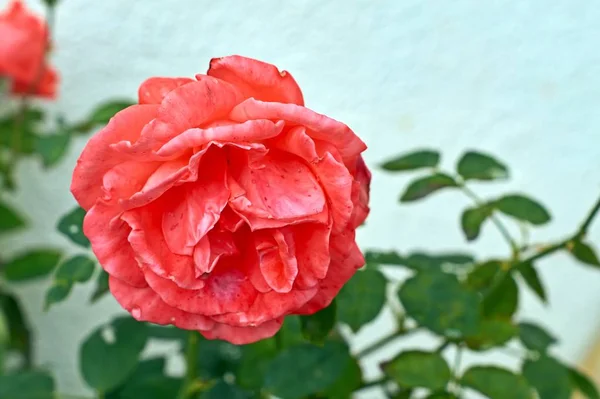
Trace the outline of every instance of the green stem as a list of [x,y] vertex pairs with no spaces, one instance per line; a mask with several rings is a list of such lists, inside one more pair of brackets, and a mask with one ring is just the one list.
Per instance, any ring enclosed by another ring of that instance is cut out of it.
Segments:
[[[510,234],[507,228],[497,216],[493,213],[491,213],[490,218],[510,247],[512,252],[513,258],[517,257],[519,252],[519,248],[517,244]],[[459,186],[466,195],[473,200],[474,203],[478,206],[485,206],[485,202],[480,198],[471,190],[463,182],[459,181]]]
[[452,342],[448,340],[444,340],[442,343],[438,348],[436,348],[435,352],[440,353],[444,351],[451,343]]
[[355,357],[361,358],[367,356],[393,341],[397,338],[404,335],[408,334],[417,329],[410,329],[406,330],[396,331],[384,337],[378,341],[368,346],[357,353]]
[[600,210],[600,198],[598,198],[598,199],[594,206],[590,211],[586,218],[582,224],[576,235],[576,237],[584,237],[587,232],[587,231],[593,220],[596,216]]
[[368,382],[362,383],[360,387],[356,390],[361,390],[369,388],[380,385],[386,382],[389,379],[385,376],[383,376],[376,380]]
[[190,389],[197,377],[198,371],[198,355],[199,333],[195,331],[190,331],[188,334],[188,338],[185,355],[186,367],[186,373],[182,387],[178,395],[177,399],[187,399],[190,393]]

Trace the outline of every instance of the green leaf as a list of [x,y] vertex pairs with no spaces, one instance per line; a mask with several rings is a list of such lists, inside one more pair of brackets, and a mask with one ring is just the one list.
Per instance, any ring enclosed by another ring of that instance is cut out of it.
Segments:
[[446,265],[446,267],[455,266],[448,269],[456,269],[456,266],[465,266],[473,263],[474,259],[471,255],[460,253],[428,254],[420,252],[415,252],[404,259],[404,265],[409,268],[416,271],[436,271],[443,270]]
[[301,317],[302,329],[303,336],[310,341],[319,343],[324,341],[333,328],[336,322],[336,303],[335,298],[329,306],[311,315]]
[[548,347],[557,342],[556,338],[551,335],[543,328],[535,324],[528,322],[521,322],[519,325],[519,337],[525,347],[531,350],[542,352],[546,351]]
[[488,319],[481,322],[478,327],[478,332],[472,336],[467,337],[465,341],[469,348],[475,351],[485,351],[494,347],[498,347],[505,344],[517,335],[518,330],[516,326],[507,320],[497,319]]
[[57,226],[58,231],[67,236],[72,242],[86,248],[90,247],[90,242],[83,233],[83,222],[86,212],[81,207],[76,207],[61,218]]
[[431,194],[444,188],[453,187],[457,187],[458,185],[452,177],[442,173],[437,173],[435,174],[412,181],[400,198],[400,202],[412,202],[426,197]]
[[451,371],[448,365],[442,356],[438,353],[421,351],[416,350],[406,351],[401,353],[389,362],[383,365],[383,370],[385,374],[397,383],[404,388],[427,388],[433,390],[439,390],[445,388],[451,377]]
[[323,348],[309,344],[300,344],[286,349],[278,354],[270,363],[267,368],[264,388],[270,393],[283,399],[299,399],[325,390],[336,382],[342,374],[350,356],[347,349],[343,344],[336,342],[327,342]]
[[[43,112],[38,109],[28,109],[23,118],[16,115],[12,115],[7,118],[0,119],[0,146],[9,150],[17,152],[21,154],[28,155],[34,153],[35,147],[35,143],[40,123],[43,118]],[[16,141],[14,133],[17,133]]]
[[579,240],[577,240],[572,242],[572,245],[569,249],[575,258],[582,263],[598,267],[600,266],[600,261],[594,250],[590,245]]
[[466,239],[469,241],[475,240],[479,235],[483,224],[491,214],[491,210],[488,206],[484,205],[479,207],[469,208],[464,211],[461,216],[461,226]]
[[90,299],[90,303],[94,303],[106,294],[109,290],[109,275],[103,270],[101,270],[96,279],[96,287]]
[[357,331],[364,325],[375,319],[380,312],[386,300],[385,293],[387,281],[380,271],[371,269],[366,269],[357,271],[350,281],[344,285],[337,297],[337,312],[339,321],[347,324],[353,331]]
[[[252,395],[249,393],[234,385],[229,384],[222,380],[220,380],[213,386],[207,391],[203,393],[199,396],[199,399],[251,399]],[[139,396],[135,398],[142,398]]]
[[574,368],[569,368],[569,374],[572,386],[576,389],[582,394],[589,399],[600,399],[600,394],[597,389],[594,383],[585,375]]
[[31,250],[12,259],[4,267],[4,277],[10,281],[25,281],[45,276],[52,272],[58,263],[62,255],[59,251],[51,249],[38,249]]
[[490,156],[483,153],[473,151],[469,151],[462,156],[457,166],[457,170],[464,180],[480,180],[485,181],[503,179],[507,179],[509,176],[509,172],[507,167],[499,161]]
[[503,262],[496,260],[490,260],[476,266],[467,277],[467,284],[469,287],[482,293],[490,289],[496,279],[503,275]]
[[362,371],[357,360],[353,358],[349,358],[341,374],[338,378],[336,382],[331,385],[324,391],[322,396],[328,399],[348,399],[352,397],[352,393],[359,388],[362,382]]
[[551,217],[549,213],[541,204],[530,198],[519,194],[512,195],[508,195],[494,201],[491,205],[501,212],[516,219],[536,225],[541,225],[550,221]]
[[71,291],[73,285],[72,281],[63,280],[59,280],[54,282],[53,286],[47,291],[45,301],[44,310],[47,311],[52,305],[63,301],[67,298]]
[[367,264],[393,265],[404,265],[406,260],[395,251],[386,251],[384,252],[380,251],[372,250],[370,251],[366,251],[365,256],[365,260]]
[[93,275],[95,268],[95,261],[86,255],[76,255],[61,264],[58,269],[55,275],[55,279],[58,280],[77,282],[83,283],[88,281]]
[[185,342],[188,336],[188,332],[173,326],[162,326],[154,324],[148,324],[148,336],[151,338],[161,340],[176,341]]
[[0,233],[5,233],[25,226],[25,222],[24,218],[11,208],[7,205],[0,201]]
[[136,103],[126,100],[114,100],[107,102],[103,103],[93,110],[88,119],[90,124],[107,124],[114,115],[124,109]]
[[147,325],[128,317],[114,319],[109,326],[101,326],[85,339],[80,349],[79,356],[80,369],[84,379],[89,386],[97,390],[106,392],[118,386],[127,380],[136,369],[140,355],[145,346],[148,337]]
[[242,348],[225,341],[217,340],[203,340],[200,341],[197,355],[199,367],[199,374],[203,379],[208,380],[222,377],[228,373],[235,373],[240,363],[242,355]]
[[8,329],[10,340],[8,343],[8,349],[18,350],[24,357],[26,367],[31,367],[32,363],[32,338],[31,329],[27,321],[21,305],[17,298],[13,295],[0,292],[0,311],[4,316],[5,320],[8,324]]
[[110,392],[105,395],[106,399],[158,399],[175,398],[183,382],[179,379],[164,375],[164,371],[166,362],[164,358],[152,358],[139,363],[136,369],[123,385]]
[[519,293],[517,284],[511,274],[506,273],[484,296],[483,305],[483,314],[487,317],[497,317],[510,319],[517,309],[519,300]]
[[236,383],[242,387],[253,390],[259,390],[263,387],[265,375],[270,361],[274,358],[277,353],[275,338],[271,338],[248,345],[242,346],[242,357],[236,373]]
[[38,136],[35,142],[35,151],[41,156],[43,165],[47,168],[55,165],[65,154],[71,138],[70,133],[59,133],[57,134]]
[[425,399],[458,399],[458,397],[453,394],[449,392],[444,392],[439,392],[433,393],[427,396]]
[[53,379],[48,373],[41,371],[25,371],[27,372],[13,373],[4,375],[0,375],[0,398],[13,399],[55,399],[54,392],[55,387]]
[[439,152],[431,150],[419,150],[408,154],[402,155],[385,162],[381,167],[385,170],[396,172],[403,171],[409,171],[424,168],[434,168],[439,164],[440,156]]
[[530,262],[520,264],[517,269],[523,279],[529,288],[545,303],[547,303],[547,296],[543,285],[535,268]]
[[556,360],[548,356],[542,356],[535,360],[525,360],[522,371],[524,376],[528,381],[537,391],[540,399],[570,399],[572,390],[569,370]]
[[[302,324],[299,316],[286,316],[282,327],[278,333],[280,340],[280,344],[282,348],[285,348],[296,345],[296,344],[305,342],[304,337],[302,333]],[[339,305],[338,310],[339,312]]]
[[468,336],[476,333],[479,322],[480,301],[477,294],[459,283],[456,276],[439,272],[421,272],[405,281],[399,292],[399,298],[407,314],[411,317],[420,325],[438,334],[453,338]]
[[463,386],[471,388],[481,393],[491,399],[532,399],[531,389],[525,379],[521,376],[516,375],[509,371],[495,366],[476,366],[467,370],[461,378],[461,382]]

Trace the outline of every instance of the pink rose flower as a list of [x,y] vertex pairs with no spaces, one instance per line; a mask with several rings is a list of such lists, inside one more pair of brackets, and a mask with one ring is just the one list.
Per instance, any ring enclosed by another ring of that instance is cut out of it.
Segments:
[[45,58],[48,42],[48,31],[46,23],[26,9],[21,1],[16,0],[11,3],[6,11],[0,13],[0,79],[9,78],[11,92],[15,94],[31,94],[51,98],[55,98],[58,82],[57,72],[45,63]]
[[185,78],[150,78],[139,87],[139,103],[116,114],[107,126],[90,139],[75,167],[71,190],[80,205],[87,210],[83,228],[101,265],[110,276],[110,290],[120,304],[138,320],[198,331],[208,339],[223,339],[236,344],[250,343],[276,334],[286,314],[311,314],[329,305],[344,283],[365,263],[355,241],[355,230],[368,215],[370,174],[360,154],[367,148],[348,126],[304,107],[303,95],[292,76],[270,64],[238,56],[213,59],[206,75],[196,75],[196,80]]

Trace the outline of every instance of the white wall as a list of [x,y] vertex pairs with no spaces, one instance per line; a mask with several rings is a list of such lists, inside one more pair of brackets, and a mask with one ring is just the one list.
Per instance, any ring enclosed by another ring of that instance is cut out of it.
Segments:
[[[373,167],[385,157],[424,146],[444,149],[443,165],[450,169],[465,148],[476,148],[496,154],[513,168],[513,181],[474,186],[480,193],[494,195],[509,190],[526,191],[543,200],[553,212],[554,224],[534,231],[533,241],[551,240],[573,231],[600,192],[600,53],[598,49],[600,4],[584,0],[529,1],[499,0],[371,0],[299,1],[267,0],[176,1],[69,0],[59,6],[54,61],[62,74],[61,94],[53,108],[78,119],[101,100],[117,96],[134,98],[138,84],[147,77],[158,75],[192,75],[206,70],[210,57],[241,54],[269,61],[292,72],[303,89],[308,106],[348,123],[368,143],[367,161]],[[458,193],[447,192],[415,205],[398,206],[396,198],[409,179],[374,172],[371,218],[358,236],[362,247],[396,248],[402,251],[418,248],[449,249],[463,247],[483,256],[506,254],[505,244],[490,224],[477,244],[467,246],[458,228],[458,214],[469,202]],[[562,339],[556,353],[572,361],[580,358],[600,325],[600,273],[576,264],[563,254],[539,263],[551,298],[549,307],[542,307],[529,293],[524,295],[521,315],[541,320]],[[69,301],[44,314],[40,311],[48,281],[17,288],[38,330],[38,361],[55,369],[62,393],[86,393],[77,370],[76,349],[83,335],[121,310],[110,296],[91,308],[84,305],[91,287],[78,287]],[[54,232],[55,221],[75,203],[68,192],[70,173],[85,142],[83,138],[73,144],[66,159],[54,170],[44,174],[36,162],[24,163],[18,172],[22,187],[13,200],[31,216],[31,230],[2,242],[3,252],[35,243],[49,243],[76,250]],[[354,339],[357,348],[390,330],[389,320],[383,315],[373,327],[366,328]],[[366,376],[375,376],[377,360],[385,357],[385,353],[366,362]],[[600,245],[600,220],[593,227],[590,238]],[[407,344],[434,345],[428,337],[415,337]],[[494,358],[511,363],[508,357],[499,354]],[[36,0],[28,2],[41,10]],[[364,397],[378,397],[374,391]]]

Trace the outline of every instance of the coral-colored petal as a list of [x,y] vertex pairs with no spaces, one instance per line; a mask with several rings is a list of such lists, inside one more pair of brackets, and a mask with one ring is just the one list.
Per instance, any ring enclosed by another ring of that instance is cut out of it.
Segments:
[[111,292],[122,307],[126,309],[136,319],[140,321],[146,321],[157,324],[164,325],[172,324],[181,329],[194,330],[208,330],[213,329],[216,323],[208,317],[191,313],[185,312],[175,307],[167,305],[150,287],[140,288],[134,287],[123,282],[111,276],[109,279],[109,286]]
[[236,232],[240,228],[242,227],[244,223],[243,219],[228,206],[226,206],[221,212],[218,223],[221,228],[232,232]]
[[308,223],[299,225],[293,227],[294,234],[295,250],[299,273],[296,279],[296,286],[300,289],[307,289],[318,285],[320,281],[326,277],[330,262],[330,250],[329,239],[331,232],[331,228],[320,224]]
[[186,130],[192,128],[199,127],[212,121],[225,118],[233,107],[240,102],[241,95],[233,86],[228,83],[212,77],[208,77],[200,81],[192,82],[176,88],[166,95],[159,107],[157,118],[145,127],[137,141],[125,139],[114,146],[118,151],[123,152],[142,158],[149,156],[154,151]]
[[368,205],[370,197],[369,193],[370,189],[371,174],[363,160],[362,156],[359,156],[356,162],[355,175],[354,173],[355,179],[352,188],[352,201],[354,205],[353,211],[350,222],[350,228],[355,228],[361,225],[365,220],[368,215],[370,210]]
[[78,160],[73,175],[71,186],[71,191],[80,205],[87,210],[91,208],[98,198],[102,197],[102,180],[105,173],[115,166],[127,160],[127,158],[113,150],[110,145],[121,140],[136,140],[144,126],[155,117],[158,109],[156,105],[135,105],[122,110],[113,117],[106,127],[97,133],[90,139]]
[[194,249],[193,255],[195,264],[196,274],[198,277],[206,273],[212,272],[220,258],[223,256],[231,256],[237,254],[238,252],[232,233],[228,231],[218,231],[213,229],[201,239]]
[[108,206],[102,202],[98,202],[87,213],[84,219],[83,228],[84,233],[90,240],[92,249],[99,262],[106,272],[130,285],[137,287],[143,287],[147,286],[144,276],[136,260],[134,252],[127,239],[131,229],[125,222],[119,219],[119,210],[115,207]]
[[263,339],[269,338],[276,334],[281,327],[284,319],[280,318],[279,319],[266,321],[266,322],[256,326],[241,327],[237,327],[225,324],[216,323],[211,330],[203,331],[199,331],[206,339],[222,339],[236,345],[241,345],[248,344],[259,341]]
[[164,145],[156,152],[158,156],[168,157],[186,150],[196,147],[204,146],[212,141],[229,142],[251,142],[263,140],[277,136],[283,128],[284,123],[281,121],[275,123],[269,120],[253,120],[248,122],[217,126],[203,129],[199,128],[195,128],[187,130],[175,137]]
[[345,228],[352,214],[353,206],[351,194],[353,179],[344,164],[336,159],[332,153],[338,155],[334,147],[321,144],[317,145],[306,133],[305,127],[296,127],[273,141],[274,147],[299,156],[306,160],[313,173],[318,179],[326,194],[330,204],[329,209],[334,225],[334,229],[337,233]]
[[295,256],[295,248],[292,234],[286,229],[259,232],[253,235],[259,258],[259,266],[262,274],[267,284],[275,291],[279,293],[286,293],[291,291],[296,277],[298,273],[298,265]]
[[181,288],[171,280],[160,277],[150,269],[143,269],[147,282],[159,295],[166,303],[188,312],[210,316],[233,312],[243,312],[249,309],[258,294],[243,271],[237,270],[242,260],[234,256],[221,259],[218,265],[211,274],[206,276],[203,280],[205,284],[202,288],[195,290]]
[[138,100],[140,104],[160,104],[168,93],[169,93],[178,87],[194,81],[193,79],[182,77],[178,78],[160,77],[153,77],[144,81],[140,86],[138,90]]
[[166,244],[162,229],[160,217],[155,216],[163,212],[159,204],[154,204],[125,212],[121,217],[125,221],[131,226],[131,232],[127,238],[135,254],[136,258],[144,270],[150,269],[156,274],[171,281],[181,287],[192,289],[202,288],[205,284],[203,280],[197,278],[193,260],[191,256],[180,255],[172,253]]
[[253,59],[235,55],[221,58],[215,58],[211,60],[208,75],[224,80],[234,85],[241,90],[246,98],[252,97],[262,101],[288,103],[304,105],[302,93],[292,76],[286,71],[281,72],[273,65]]
[[[297,219],[320,214],[325,207],[325,197],[320,185],[308,167],[300,159],[275,151],[270,151],[262,160],[261,164],[257,166],[242,162],[232,166],[231,170],[233,175],[230,180],[230,187],[232,191],[230,202],[231,208],[243,217],[250,215],[265,219]],[[238,182],[237,187],[231,185]],[[231,182],[233,178],[235,182]]]
[[200,168],[201,172],[196,182],[190,183],[174,188],[167,193],[168,199],[167,209],[162,218],[162,227],[167,244],[172,252],[184,255],[191,255],[195,246],[206,233],[217,223],[220,214],[226,205],[229,197],[226,178],[226,161],[222,153],[218,151],[210,151],[203,159]]
[[309,302],[296,312],[298,314],[312,314],[328,306],[345,283],[353,276],[357,269],[364,265],[364,259],[355,241],[355,234],[354,230],[348,230],[336,235],[332,235],[330,239],[331,261],[326,277],[321,283],[319,291]]
[[304,126],[308,129],[307,132],[311,137],[329,142],[339,149],[340,153],[344,159],[354,157],[366,149],[366,145],[354,133],[349,127],[342,123],[323,115],[317,113],[307,108],[293,104],[269,103],[260,101],[250,98],[239,104],[231,111],[229,118],[235,121],[242,122],[259,119],[284,120],[293,124]]
[[104,192],[103,200],[110,202],[117,202],[122,199],[126,199],[138,192],[141,191],[148,180],[157,170],[162,165],[157,162],[147,162],[127,161],[115,166],[104,174],[102,181],[102,188]]

